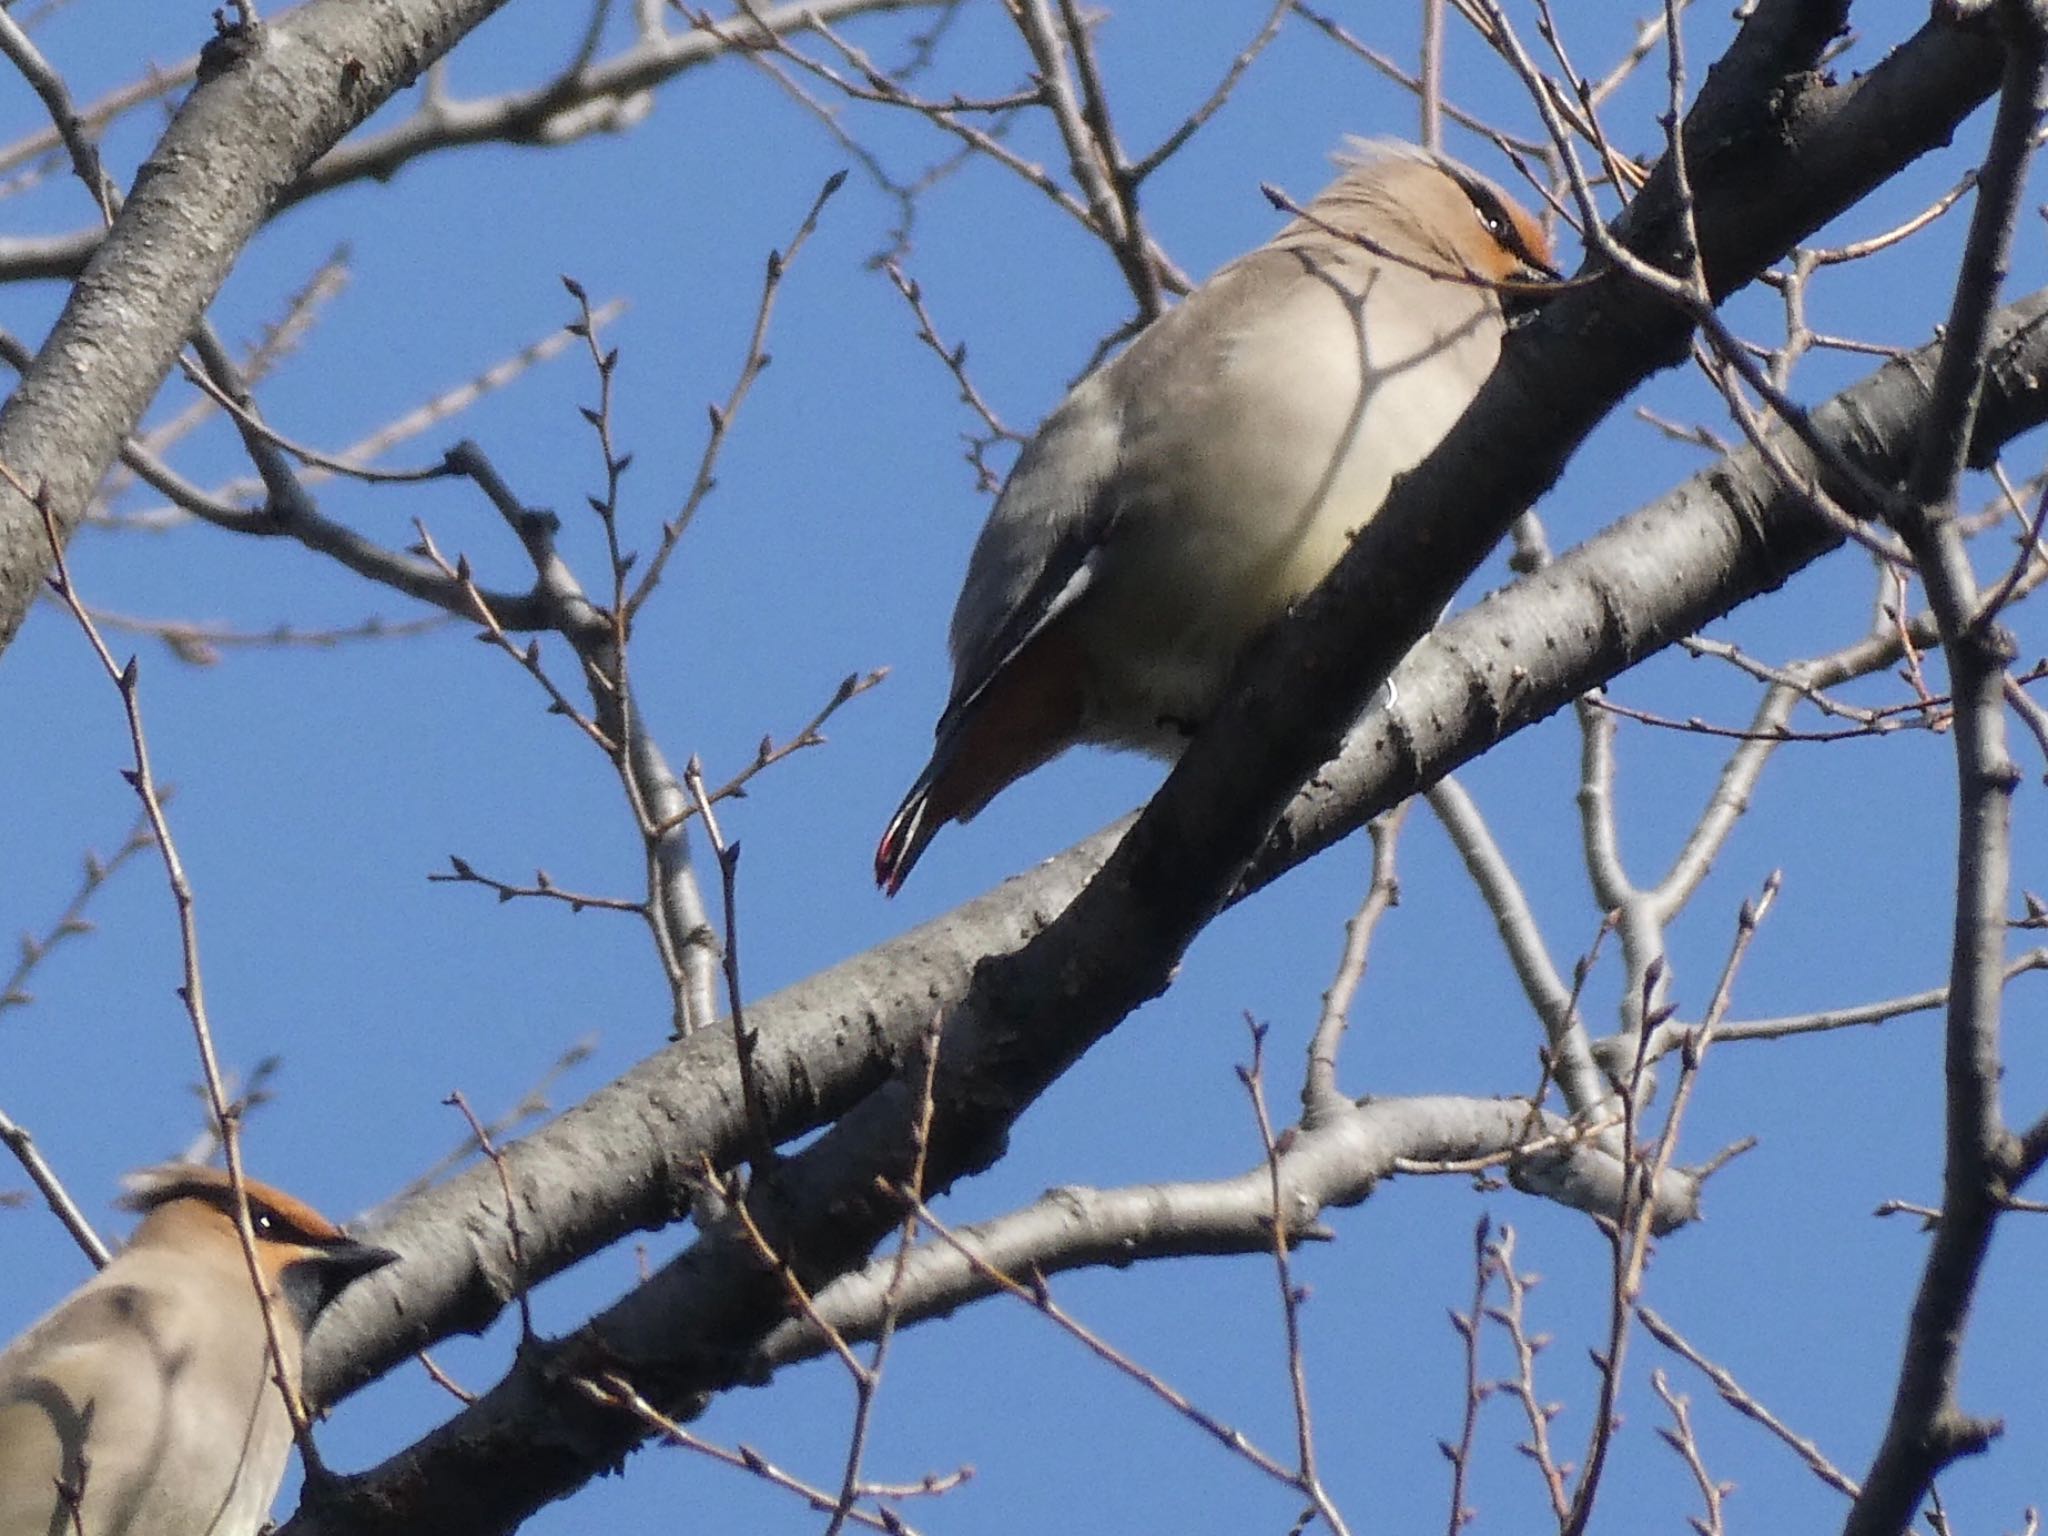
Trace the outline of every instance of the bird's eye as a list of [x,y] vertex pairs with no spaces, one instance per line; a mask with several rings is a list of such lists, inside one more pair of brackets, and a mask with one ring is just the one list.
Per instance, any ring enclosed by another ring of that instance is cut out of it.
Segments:
[[1503,212],[1499,208],[1482,204],[1474,204],[1474,211],[1483,228],[1496,240],[1506,243],[1510,235],[1510,225]]
[[266,1212],[252,1212],[251,1218],[253,1231],[258,1237],[269,1238],[275,1235],[276,1222],[273,1216]]

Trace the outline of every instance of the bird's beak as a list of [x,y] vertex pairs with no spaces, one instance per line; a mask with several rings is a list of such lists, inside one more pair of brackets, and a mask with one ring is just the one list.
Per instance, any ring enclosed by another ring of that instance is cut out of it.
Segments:
[[[1512,325],[1530,319],[1553,295],[1536,286],[1525,286],[1501,292],[1500,299],[1502,311]],[[1563,282],[1562,274],[1553,268],[1532,258],[1524,260],[1514,279],[1518,284],[1543,285]]]
[[352,1241],[326,1248],[321,1257],[340,1283],[337,1288],[399,1261],[400,1255],[393,1250]]
[[281,1284],[302,1329],[308,1329],[327,1307],[356,1281],[399,1260],[400,1254],[388,1249],[345,1239],[305,1250],[281,1271]]

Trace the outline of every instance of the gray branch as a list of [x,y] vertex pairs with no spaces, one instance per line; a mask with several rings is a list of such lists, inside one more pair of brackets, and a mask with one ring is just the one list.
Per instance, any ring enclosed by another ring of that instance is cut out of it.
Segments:
[[1879,1536],[1908,1526],[1940,1471],[1961,1456],[1982,1451],[2003,1430],[2000,1422],[1967,1413],[1959,1402],[1962,1341],[1993,1231],[2012,1186],[2019,1151],[2001,1108],[2005,911],[2011,884],[2011,802],[2020,774],[2006,747],[2005,676],[2017,648],[1994,611],[1985,612],[1956,509],[1998,295],[2004,281],[2029,160],[2048,94],[2048,5],[2039,0],[1998,0],[1991,9],[2007,50],[2004,82],[1946,331],[1949,340],[1937,371],[1914,462],[1892,520],[1911,551],[1939,627],[1951,678],[1958,785],[1956,887],[1944,1054],[1946,1145],[1942,1205],[1912,1309],[1901,1369],[1886,1432],[1845,1526],[1846,1536]]
[[[54,330],[0,414],[0,460],[30,489],[42,488],[66,538],[250,238],[304,168],[497,8],[504,0],[395,0],[371,9],[345,0],[316,0],[280,20],[221,36],[202,55],[198,82],[143,167],[118,217],[70,295]],[[0,487],[0,650],[10,642],[36,596],[49,554],[39,511],[12,488]]]
[[[927,1241],[911,1251],[898,1281],[896,1257],[890,1253],[835,1281],[816,1297],[818,1317],[848,1339],[871,1339],[891,1312],[900,1326],[939,1318],[996,1292],[987,1268],[1028,1284],[1030,1276],[1184,1256],[1270,1255],[1275,1204],[1271,1171],[1264,1160],[1233,1178],[1105,1189],[1057,1188],[1023,1209],[951,1233],[952,1241]],[[1594,1145],[1576,1139],[1572,1123],[1522,1101],[1435,1097],[1369,1099],[1293,1132],[1278,1151],[1281,1208],[1293,1242],[1329,1237],[1319,1218],[1326,1210],[1359,1204],[1404,1163],[1500,1163],[1518,1186],[1582,1210],[1617,1218],[1623,1190],[1620,1163]],[[809,1320],[797,1317],[763,1337],[746,1369],[759,1378],[826,1350],[826,1341]],[[1698,1180],[1674,1170],[1659,1184],[1656,1228],[1670,1231],[1698,1215]],[[1540,1148],[1518,1157],[1516,1148]]]

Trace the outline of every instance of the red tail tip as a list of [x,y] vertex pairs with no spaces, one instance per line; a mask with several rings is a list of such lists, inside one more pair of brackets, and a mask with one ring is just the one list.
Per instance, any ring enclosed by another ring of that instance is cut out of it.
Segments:
[[908,871],[899,861],[901,851],[895,834],[897,829],[893,826],[882,838],[875,855],[874,874],[876,884],[886,897],[892,897],[898,892]]

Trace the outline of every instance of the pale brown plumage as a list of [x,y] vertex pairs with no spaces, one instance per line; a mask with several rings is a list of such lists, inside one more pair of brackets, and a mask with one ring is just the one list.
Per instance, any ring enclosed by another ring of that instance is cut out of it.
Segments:
[[1496,284],[1555,278],[1542,228],[1493,183],[1451,160],[1404,143],[1354,144],[1338,179],[1270,242],[1225,267],[1067,395],[1020,457],[975,547],[950,630],[955,679],[931,759],[885,831],[876,855],[876,882],[893,895],[941,825],[969,819],[1003,788],[1079,741],[1175,756],[1215,703],[1247,642],[1319,581],[1384,499],[1391,482],[1435,447],[1493,368],[1506,325]]
[[[270,1366],[263,1320],[236,1229],[227,1178],[216,1170],[174,1164],[136,1176],[128,1202],[145,1213],[129,1244],[89,1281],[0,1353],[0,1536],[255,1536],[266,1522],[292,1446],[289,1421]],[[314,1317],[353,1280],[393,1261],[397,1255],[356,1242],[292,1197],[252,1181],[245,1186],[283,1350],[283,1370],[297,1391],[302,1340]]]

